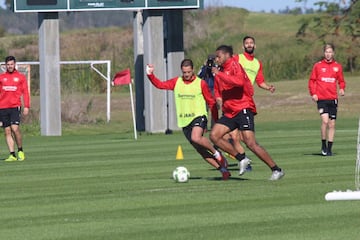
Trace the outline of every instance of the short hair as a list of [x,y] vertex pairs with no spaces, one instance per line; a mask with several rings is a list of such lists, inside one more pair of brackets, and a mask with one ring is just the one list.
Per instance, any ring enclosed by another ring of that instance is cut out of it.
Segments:
[[251,36],[248,36],[248,35],[244,37],[243,40],[243,45],[247,39],[252,39],[255,44],[255,38]]
[[13,56],[7,56],[5,59],[5,63],[10,62],[8,61],[12,61],[16,62],[16,58]]
[[323,50],[325,53],[326,49],[331,48],[334,52],[335,50],[335,46],[331,43],[326,43],[324,46]]
[[233,49],[232,46],[226,45],[222,45],[220,46],[215,50],[217,51],[221,51],[225,53],[229,53],[232,57],[233,53]]
[[181,68],[184,67],[191,66],[192,69],[193,67],[193,61],[190,59],[186,59],[182,60],[181,64]]

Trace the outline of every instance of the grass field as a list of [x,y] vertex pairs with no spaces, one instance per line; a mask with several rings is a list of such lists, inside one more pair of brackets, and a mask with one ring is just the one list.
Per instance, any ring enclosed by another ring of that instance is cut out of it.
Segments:
[[[130,134],[106,133],[70,135],[59,137],[25,137],[27,158],[24,162],[0,163],[1,198],[0,233],[1,239],[13,240],[71,239],[228,239],[358,239],[360,201],[348,201],[326,202],[323,197],[328,191],[354,189],[354,175],[358,121],[354,118],[344,118],[339,121],[333,157],[319,157],[318,121],[262,122],[257,125],[258,141],[269,151],[287,174],[281,181],[273,182],[267,180],[271,174],[268,168],[250,153],[248,153],[253,160],[253,171],[241,177],[237,176],[235,161],[231,161],[232,178],[225,182],[220,180],[220,174],[204,162],[186,142],[181,133],[177,132],[171,135],[155,134],[142,134],[136,142]],[[172,170],[179,165],[185,165],[192,173],[189,183],[177,184],[171,178]],[[184,160],[175,160],[178,145],[182,145]]]
[[[280,239],[287,240],[358,239],[360,201],[341,201],[327,202],[324,198],[326,193],[335,190],[355,189],[354,180],[358,126],[359,93],[360,87],[355,77],[348,77],[348,90],[340,103],[333,157],[320,157],[319,119],[315,107],[306,92],[306,80],[277,82],[274,96],[264,91],[256,91],[256,99],[259,113],[256,128],[258,142],[264,146],[287,174],[281,181],[272,182],[267,180],[271,174],[268,168],[249,151],[246,152],[253,161],[253,171],[239,178],[235,161],[230,160],[232,176],[228,182],[221,181],[220,174],[204,162],[185,140],[181,132],[175,132],[171,135],[143,133],[134,141],[131,127],[131,114],[123,107],[130,105],[118,95],[113,96],[112,120],[109,124],[77,125],[64,124],[63,137],[45,137],[24,133],[24,149],[28,158],[23,162],[6,163],[0,160],[1,203],[0,210],[0,239],[13,240],[58,240],[137,239],[141,240],[212,239],[250,239],[257,240]],[[179,164],[187,167],[192,174],[189,183],[177,184],[171,179],[172,172]],[[98,114],[103,115],[104,103],[94,101],[94,107]],[[175,160],[178,145],[182,146],[184,160]],[[8,157],[4,142],[1,146],[1,158]]]

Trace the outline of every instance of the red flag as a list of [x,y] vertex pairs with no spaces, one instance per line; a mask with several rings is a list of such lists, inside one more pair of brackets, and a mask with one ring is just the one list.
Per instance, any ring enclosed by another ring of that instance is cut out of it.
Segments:
[[115,74],[114,78],[113,79],[113,84],[114,86],[119,85],[123,85],[132,83],[131,82],[131,76],[130,69],[128,68]]

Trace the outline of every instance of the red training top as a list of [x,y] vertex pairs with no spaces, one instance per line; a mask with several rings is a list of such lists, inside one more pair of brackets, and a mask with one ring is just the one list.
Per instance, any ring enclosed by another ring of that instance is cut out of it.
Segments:
[[12,73],[6,72],[0,75],[0,109],[20,107],[22,106],[21,97],[22,95],[24,103],[24,107],[30,108],[30,98],[29,94],[27,81],[25,76],[16,70]]
[[[209,88],[205,80],[201,80],[201,84],[202,94],[203,95],[206,102],[210,109],[212,115],[212,119],[215,121],[219,120],[218,119],[218,111],[217,109],[215,100],[211,93]],[[151,75],[147,75],[147,76],[154,86],[159,89],[174,90],[176,83],[177,82],[179,77],[175,77],[171,79],[167,80],[163,82],[157,78],[154,74],[149,74]],[[195,80],[196,76],[194,75],[191,80],[192,81],[188,81],[184,79],[183,80],[185,84],[188,84]]]
[[232,118],[238,114],[241,110],[247,109],[251,110],[256,115],[256,107],[255,103],[253,99],[254,91],[253,86],[247,76],[245,72],[241,66],[235,58],[229,58],[223,65],[221,71],[215,75],[214,89],[214,93],[216,98],[222,98],[222,110],[223,114],[227,117]]
[[337,82],[341,90],[342,89],[345,89],[345,82],[343,74],[342,66],[335,61],[328,62],[324,60],[315,63],[311,73],[308,85],[310,95],[312,96],[315,94],[317,95],[319,100],[334,100],[338,98],[337,89]]

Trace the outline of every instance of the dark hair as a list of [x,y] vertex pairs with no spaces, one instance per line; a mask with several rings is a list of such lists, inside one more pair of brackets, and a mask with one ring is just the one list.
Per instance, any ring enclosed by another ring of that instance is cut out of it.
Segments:
[[243,40],[243,45],[247,39],[252,39],[255,44],[255,38],[251,36],[248,36],[248,35],[244,37]]
[[222,45],[220,46],[215,50],[217,51],[221,51],[225,53],[229,53],[232,57],[233,53],[233,49],[232,46],[226,45]]
[[191,59],[186,59],[182,60],[181,64],[181,68],[184,67],[191,66],[192,69],[193,67],[193,63]]
[[5,63],[10,62],[8,61],[12,61],[16,62],[16,60],[14,56],[7,56],[5,59]]
[[324,46],[323,51],[325,52],[327,48],[332,48],[333,51],[335,51],[335,46],[331,43],[326,43]]

